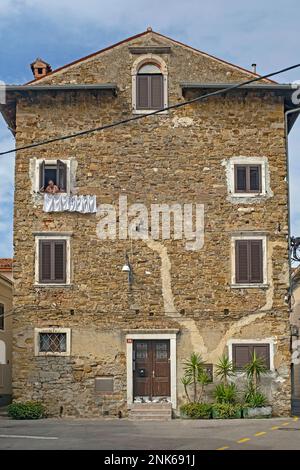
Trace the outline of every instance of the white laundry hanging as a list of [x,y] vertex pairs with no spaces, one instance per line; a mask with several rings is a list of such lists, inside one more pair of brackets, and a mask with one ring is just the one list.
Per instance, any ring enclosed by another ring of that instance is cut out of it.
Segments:
[[96,196],[94,195],[76,195],[72,196],[65,194],[51,194],[45,193],[44,198],[44,203],[43,210],[46,212],[61,212],[65,211],[85,213],[97,213]]

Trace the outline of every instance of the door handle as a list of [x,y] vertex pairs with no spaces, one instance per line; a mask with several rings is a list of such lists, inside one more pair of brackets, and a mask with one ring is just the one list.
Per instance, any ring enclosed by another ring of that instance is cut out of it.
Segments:
[[152,374],[152,378],[155,378],[155,371],[153,369]]

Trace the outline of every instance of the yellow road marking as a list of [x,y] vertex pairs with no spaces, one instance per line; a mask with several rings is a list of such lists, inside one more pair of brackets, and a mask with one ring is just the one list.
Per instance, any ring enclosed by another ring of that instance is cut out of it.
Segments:
[[279,429],[279,426],[275,426],[271,427],[271,430],[275,430]]
[[298,417],[294,417],[293,419],[294,421],[298,421],[299,418]]
[[222,447],[221,447],[215,450],[225,450],[229,448],[229,446],[224,446]]
[[257,437],[267,434],[266,433],[266,432],[258,432],[253,435]]
[[239,440],[238,439],[237,443],[242,443],[246,442],[250,440],[250,438],[243,438]]
[[286,426],[290,423],[286,422],[281,424],[284,426]]

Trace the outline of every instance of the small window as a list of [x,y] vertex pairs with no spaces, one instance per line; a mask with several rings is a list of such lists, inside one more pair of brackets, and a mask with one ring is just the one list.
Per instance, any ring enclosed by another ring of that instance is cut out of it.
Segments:
[[235,192],[238,193],[252,193],[250,192],[261,193],[261,165],[235,165]]
[[60,192],[67,192],[67,165],[60,160],[56,160],[53,164],[47,164],[43,161],[41,162],[39,170],[39,185],[40,191],[45,191],[50,181],[52,181],[58,188]]
[[67,352],[67,337],[66,333],[43,332],[44,333],[39,333],[39,352],[48,353],[63,353]]
[[0,303],[0,330],[4,330],[4,305]]
[[38,75],[42,75],[43,73],[43,68],[37,68]]
[[66,240],[48,239],[46,240],[39,240],[39,282],[47,284],[48,283],[66,283]]
[[142,110],[150,110],[161,109],[164,107],[163,84],[163,76],[158,66],[154,64],[149,63],[142,66],[139,70],[137,75],[136,88],[136,108]]
[[263,283],[263,255],[262,240],[256,239],[252,240],[235,240],[235,277],[236,277],[235,281],[237,284],[252,283]]
[[250,362],[254,352],[255,352],[256,356],[263,359],[263,361],[268,370],[270,369],[270,344],[256,343],[249,344],[245,343],[241,343],[239,344],[232,344],[232,361],[234,366],[238,369],[243,369]]

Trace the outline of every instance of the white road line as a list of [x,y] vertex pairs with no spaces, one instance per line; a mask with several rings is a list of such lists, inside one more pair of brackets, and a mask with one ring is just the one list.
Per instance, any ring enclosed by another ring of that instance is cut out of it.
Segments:
[[58,439],[58,437],[54,437],[38,436],[20,435],[8,435],[0,434],[0,438],[14,438],[29,439],[33,439],[50,440],[54,440]]

